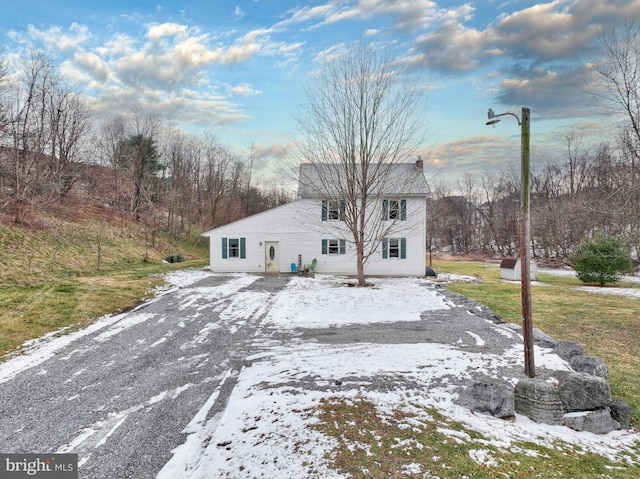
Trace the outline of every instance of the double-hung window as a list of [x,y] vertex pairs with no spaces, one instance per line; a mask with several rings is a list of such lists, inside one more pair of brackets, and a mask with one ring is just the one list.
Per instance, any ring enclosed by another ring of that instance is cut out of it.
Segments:
[[240,255],[240,243],[238,238],[230,238],[228,244],[228,257],[231,258],[238,258]]
[[322,221],[335,221],[339,220],[344,221],[344,217],[346,208],[346,204],[344,200],[322,200]]
[[382,242],[382,256],[384,259],[393,258],[406,259],[406,238],[385,238]]
[[242,259],[246,258],[246,238],[243,237],[239,238],[222,238],[222,259],[233,258],[238,258]]
[[384,221],[406,221],[407,213],[407,208],[406,199],[382,199],[382,215]]
[[335,255],[341,255],[346,254],[346,240],[342,239],[322,239],[322,254]]

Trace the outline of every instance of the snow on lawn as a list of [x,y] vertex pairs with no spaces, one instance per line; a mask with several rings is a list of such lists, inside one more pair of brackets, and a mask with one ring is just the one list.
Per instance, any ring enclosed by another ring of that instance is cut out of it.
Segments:
[[[566,427],[537,424],[518,414],[514,422],[501,420],[480,414],[471,414],[468,409],[455,405],[453,389],[446,380],[447,376],[462,377],[477,369],[478,361],[494,364],[495,369],[521,359],[522,351],[517,347],[502,356],[482,357],[478,354],[462,353],[453,346],[434,344],[384,345],[362,344],[337,347],[317,344],[301,344],[276,350],[242,371],[224,415],[198,436],[211,438],[201,458],[188,466],[170,462],[158,478],[183,477],[202,479],[214,477],[318,477],[327,478],[342,477],[328,467],[325,456],[335,445],[334,439],[321,434],[311,426],[318,423],[312,411],[322,398],[363,396],[386,412],[408,403],[438,408],[449,419],[459,421],[482,434],[486,440],[478,440],[479,446],[494,445],[508,450],[516,442],[533,442],[549,448],[553,441],[561,441],[614,459],[640,439],[639,435],[626,431],[618,431],[603,435],[576,432]],[[383,392],[365,387],[385,375],[398,380],[394,387]],[[428,419],[426,411],[411,409],[416,413]],[[350,384],[344,378],[359,377]],[[403,386],[403,380],[412,381],[411,386]]]
[[[533,442],[547,447],[558,441],[617,460],[640,460],[632,449],[640,440],[640,435],[632,431],[616,431],[603,435],[574,431],[566,427],[538,424],[519,414],[514,421],[506,421],[480,414],[471,414],[469,410],[454,403],[457,395],[452,379],[470,378],[480,370],[485,374],[510,380],[515,384],[516,379],[500,374],[516,365],[521,366],[523,353],[521,345],[514,346],[500,354],[475,353],[450,345],[430,343],[406,344],[326,344],[298,339],[288,344],[272,345],[247,360],[250,364],[241,370],[225,411],[219,415],[189,426],[187,442],[175,450],[174,458],[167,463],[157,478],[183,477],[202,479],[213,477],[241,478],[250,477],[312,477],[333,478],[344,477],[328,467],[326,455],[336,444],[333,438],[323,435],[312,426],[318,422],[314,410],[323,398],[363,396],[386,412],[408,403],[436,408],[451,420],[459,421],[484,436],[473,456],[478,463],[491,465],[483,446],[489,444],[511,450],[522,446],[516,443]],[[326,327],[389,321],[417,321],[421,311],[451,308],[427,279],[371,278],[373,286],[365,289],[347,287],[345,278],[317,275],[315,279],[293,277],[285,290],[280,293],[264,324],[279,327]],[[557,356],[535,346],[537,368],[565,369],[569,366]],[[425,410],[415,409],[417,413],[427,416]],[[256,338],[256,344],[266,345]]]
[[392,278],[370,278],[366,281],[372,286],[362,288],[345,286],[349,282],[353,284],[354,280],[324,275],[316,275],[314,282],[302,277],[293,277],[287,288],[287,294],[280,295],[273,307],[269,320],[275,324],[289,328],[312,328],[329,327],[344,324],[354,324],[405,321],[419,321],[421,312],[450,308],[451,303],[427,288],[434,284],[426,279]]
[[[574,288],[574,289],[591,293],[598,294],[623,296],[631,298],[640,298],[640,289],[634,288],[622,288],[614,286],[606,287],[583,286]],[[576,274],[575,270],[552,269],[539,269],[538,272],[557,276],[575,276]],[[621,276],[620,280],[625,282],[636,283],[640,283],[640,276],[633,275],[631,276]]]
[[580,287],[574,289],[578,290],[598,294],[608,295],[623,296],[631,298],[640,298],[640,289],[633,288],[603,287],[583,286],[585,287]]

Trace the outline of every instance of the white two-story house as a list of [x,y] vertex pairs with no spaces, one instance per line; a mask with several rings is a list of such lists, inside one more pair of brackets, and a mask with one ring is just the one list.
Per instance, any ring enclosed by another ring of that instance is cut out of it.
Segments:
[[[301,265],[307,265],[316,260],[315,272],[321,273],[351,275],[357,274],[357,260],[354,240],[345,217],[347,202],[336,195],[330,185],[323,186],[324,179],[317,174],[318,165],[302,164],[300,169],[299,190],[300,199],[211,230],[202,235],[210,238],[210,269],[216,272],[280,273],[290,272]],[[414,163],[392,164],[382,183],[373,190],[367,205],[368,221],[366,231],[369,236],[367,243],[371,253],[365,264],[365,275],[402,275],[421,276],[425,274],[426,249],[426,200],[430,192],[423,170],[422,159]]]

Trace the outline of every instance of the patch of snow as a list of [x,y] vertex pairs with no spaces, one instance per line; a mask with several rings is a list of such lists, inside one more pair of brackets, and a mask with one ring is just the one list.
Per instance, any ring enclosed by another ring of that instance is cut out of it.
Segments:
[[328,327],[334,325],[365,323],[407,321],[416,321],[420,319],[420,314],[425,311],[447,309],[451,308],[451,303],[428,287],[434,284],[427,279],[405,278],[371,278],[367,280],[373,286],[362,288],[344,286],[347,280],[325,275],[316,275],[315,279],[295,277],[289,283],[286,295],[280,295],[271,309],[268,319],[271,323],[288,328],[305,328]]
[[575,288],[577,290],[584,291],[590,293],[608,295],[612,295],[623,296],[633,298],[640,298],[640,289],[632,288],[603,287],[584,286]]
[[490,451],[486,450],[477,449],[469,450],[469,455],[474,461],[480,465],[489,467],[493,467],[498,466],[498,462],[491,455]]
[[172,287],[179,287],[177,288],[188,286],[213,275],[213,273],[207,268],[198,269],[192,268],[193,269],[178,270],[167,273],[161,275],[168,286],[162,287],[159,289],[162,290]]
[[156,313],[137,313],[133,314],[130,314],[126,316],[120,321],[102,333],[93,338],[94,341],[99,342],[103,342],[124,331],[129,328],[144,322],[156,316]]
[[475,339],[475,342],[476,346],[484,346],[486,343],[480,336],[470,331],[465,331],[468,335]]

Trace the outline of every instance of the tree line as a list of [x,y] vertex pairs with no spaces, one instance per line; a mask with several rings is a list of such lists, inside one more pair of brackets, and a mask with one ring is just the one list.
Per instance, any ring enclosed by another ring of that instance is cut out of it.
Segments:
[[[535,257],[567,262],[574,249],[584,237],[593,237],[598,232],[622,238],[637,258],[640,254],[640,177],[640,65],[640,29],[631,18],[619,29],[601,33],[599,40],[604,55],[591,61],[591,76],[583,87],[600,111],[614,127],[615,134],[595,145],[586,145],[578,131],[564,134],[564,151],[555,157],[533,162],[530,181],[531,201],[531,248]],[[438,186],[429,204],[429,222],[427,240],[430,251],[446,250],[453,253],[498,256],[512,256],[517,254],[520,173],[508,172],[465,177],[458,185],[458,194],[452,196],[450,185]]]
[[[545,160],[534,166],[530,176],[531,200],[531,246],[534,256],[539,259],[567,262],[575,247],[585,236],[590,237],[599,231],[614,236],[623,237],[634,252],[640,251],[640,187],[636,163],[619,144],[602,143],[595,146],[583,146],[573,133],[566,136],[566,155]],[[436,185],[428,209],[428,244],[430,251],[446,251],[457,254],[497,257],[517,256],[518,250],[520,172],[511,171],[498,174],[468,175],[456,185],[461,194],[451,195],[451,185]]]
[[[3,215],[11,215],[16,223],[23,223],[29,207],[45,207],[69,200],[72,195],[84,194],[122,215],[144,223],[153,238],[159,230],[191,240],[203,231],[292,200],[285,186],[258,181],[254,149],[243,158],[211,134],[189,135],[175,128],[169,122],[137,107],[97,123],[85,97],[69,88],[51,58],[35,50],[22,61],[19,71],[10,75],[6,64],[0,61],[0,199]],[[599,37],[604,56],[591,62],[592,76],[585,87],[611,120],[618,120],[616,135],[595,145],[586,145],[578,132],[567,132],[560,155],[532,163],[531,186],[532,251],[537,258],[566,260],[581,239],[598,231],[623,237],[636,253],[640,250],[640,185],[638,172],[640,153],[640,31],[631,20],[618,30]],[[457,185],[434,184],[428,207],[427,250],[500,257],[517,255],[520,175],[516,172],[465,176]],[[301,121],[312,140],[311,156],[327,144],[358,164],[369,164],[353,153],[354,131],[370,131],[362,113],[369,102],[376,108],[381,99],[364,95],[341,95],[340,84],[346,73],[359,73],[363,64],[344,64],[348,68],[326,84],[311,113]],[[394,118],[381,138],[405,151],[409,123]],[[350,121],[328,122],[335,108]],[[407,108],[398,108],[399,119],[405,119]],[[370,59],[356,51],[353,58]]]
[[50,57],[39,51],[33,51],[21,62],[19,71],[9,72],[7,63],[0,61],[0,199],[3,215],[18,224],[28,223],[27,213],[32,208],[48,208],[64,202],[87,201],[115,210],[122,218],[129,217],[145,224],[152,236],[164,230],[178,238],[194,239],[202,231],[278,205],[291,200],[290,194],[283,185],[257,180],[255,148],[243,157],[209,133],[194,135],[186,134],[159,117],[134,106],[128,111],[100,121],[96,120],[86,98],[71,89]]

